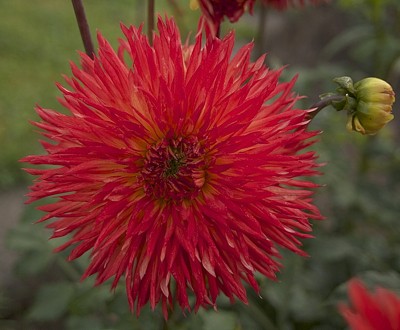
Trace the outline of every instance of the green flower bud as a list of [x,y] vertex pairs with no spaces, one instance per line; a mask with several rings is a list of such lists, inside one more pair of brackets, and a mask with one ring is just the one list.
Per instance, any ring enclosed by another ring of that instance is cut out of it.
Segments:
[[354,96],[357,102],[355,108],[349,109],[347,128],[351,131],[356,131],[365,134],[371,135],[375,134],[390,121],[394,118],[392,111],[392,106],[395,100],[395,94],[391,86],[383,80],[371,77],[369,78],[365,78],[354,84]]

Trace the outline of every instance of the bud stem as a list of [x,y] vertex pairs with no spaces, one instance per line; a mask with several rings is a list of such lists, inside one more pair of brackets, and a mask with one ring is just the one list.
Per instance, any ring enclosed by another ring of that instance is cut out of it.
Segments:
[[309,119],[312,120],[321,110],[330,105],[332,105],[333,102],[340,102],[344,100],[345,98],[345,96],[341,95],[330,95],[332,96],[327,96],[322,99],[311,106],[310,109],[315,109],[315,110],[309,113]]
[[72,0],[72,3],[77,21],[81,36],[84,46],[86,54],[93,59],[95,54],[94,49],[93,43],[91,37],[89,26],[86,17],[82,0]]

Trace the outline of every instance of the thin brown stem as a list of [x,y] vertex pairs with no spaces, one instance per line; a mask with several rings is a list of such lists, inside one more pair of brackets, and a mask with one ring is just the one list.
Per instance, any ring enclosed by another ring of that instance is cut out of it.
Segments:
[[265,39],[266,37],[265,28],[267,21],[267,16],[268,12],[267,10],[267,6],[261,4],[258,9],[259,14],[257,31],[256,40],[256,54],[257,58],[261,56],[265,51],[266,46],[265,45]]
[[345,98],[345,96],[341,95],[331,95],[333,96],[328,96],[317,102],[310,107],[310,109],[315,109],[314,111],[309,113],[309,118],[312,119],[318,114],[321,110],[330,105],[332,105],[333,102],[340,102],[344,100]]
[[151,44],[153,43],[154,20],[155,10],[155,1],[153,0],[148,0],[147,23],[147,33],[150,45]]
[[220,22],[216,30],[216,37],[219,38],[220,38],[221,30],[221,24]]
[[89,27],[85,13],[84,8],[82,1],[83,0],[72,0],[72,2],[76,18],[81,36],[84,46],[86,54],[93,59],[95,54],[92,40]]
[[162,330],[168,330],[169,329],[168,325],[168,321],[164,319],[163,322],[162,326]]

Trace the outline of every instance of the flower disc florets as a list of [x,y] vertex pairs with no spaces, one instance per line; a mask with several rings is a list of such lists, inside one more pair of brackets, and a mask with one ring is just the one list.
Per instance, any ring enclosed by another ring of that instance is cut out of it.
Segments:
[[[68,236],[68,241],[57,249],[71,248],[70,260],[90,252],[90,264],[82,277],[97,275],[96,285],[113,277],[113,288],[124,277],[130,306],[138,312],[148,301],[153,309],[160,302],[166,317],[175,300],[183,309],[196,310],[201,306],[214,305],[221,292],[233,300],[237,297],[246,303],[245,281],[259,292],[255,272],[274,279],[280,267],[278,245],[302,255],[300,238],[311,237],[309,219],[320,219],[318,209],[312,204],[311,189],[317,186],[304,177],[317,175],[316,155],[308,148],[317,132],[307,132],[308,112],[294,107],[298,97],[291,92],[294,81],[279,83],[280,71],[270,71],[264,65],[264,56],[255,62],[250,61],[251,44],[243,47],[233,55],[234,35],[230,33],[225,39],[209,38],[204,45],[200,32],[193,45],[182,45],[178,30],[173,20],[159,20],[152,47],[139,28],[121,26],[125,36],[116,53],[100,33],[98,56],[92,59],[82,53],[81,68],[71,63],[73,78],[66,77],[69,88],[58,85],[63,95],[61,102],[69,111],[68,115],[39,107],[35,109],[43,121],[35,123],[52,143],[42,142],[48,154],[25,157],[24,162],[53,165],[50,169],[27,169],[39,177],[31,189],[31,201],[54,195],[56,202],[39,207],[47,213],[40,221],[54,219],[48,226],[54,230],[53,237]],[[194,304],[189,303],[189,292],[195,295]]]
[[148,196],[159,200],[180,202],[184,199],[190,200],[196,197],[205,183],[206,177],[207,154],[204,148],[196,137],[190,136],[185,138],[181,137],[175,138],[165,138],[157,144],[148,147],[144,160],[141,173],[138,180],[143,184],[145,192]]

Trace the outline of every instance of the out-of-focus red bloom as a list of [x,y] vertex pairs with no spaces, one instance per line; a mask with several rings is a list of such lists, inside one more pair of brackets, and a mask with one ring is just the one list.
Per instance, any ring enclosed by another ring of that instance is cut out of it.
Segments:
[[229,19],[230,22],[236,22],[243,14],[247,7],[251,12],[255,0],[197,0],[199,4],[201,10],[203,14],[209,23],[210,28],[214,35],[219,31],[221,22],[223,21],[225,16]]
[[390,291],[386,289],[379,287],[372,293],[368,292],[361,281],[357,279],[354,279],[349,282],[348,290],[352,306],[348,306],[344,304],[339,305],[339,310],[352,330],[400,330],[400,298]]
[[[233,57],[234,37],[232,33],[223,39],[208,39],[204,46],[198,34],[194,46],[183,45],[174,20],[158,20],[159,35],[155,35],[152,47],[139,28],[122,26],[125,38],[116,54],[102,35],[98,34],[99,54],[94,60],[81,53],[81,68],[71,63],[73,78],[66,78],[69,88],[58,85],[64,97],[60,102],[70,111],[69,115],[40,107],[35,109],[43,121],[35,123],[49,141],[41,142],[48,154],[28,156],[22,161],[53,166],[45,169],[27,169],[29,173],[39,176],[30,191],[31,202],[53,195],[57,201],[39,208],[47,213],[40,221],[54,220],[47,226],[54,230],[53,238],[69,235],[69,240],[58,251],[71,247],[70,260],[89,252],[91,261],[82,278],[97,274],[96,285],[113,278],[113,288],[124,276],[130,307],[138,312],[148,301],[153,309],[161,301],[165,318],[175,299],[183,309],[196,310],[201,306],[214,305],[221,291],[233,301],[236,297],[247,303],[244,281],[259,290],[253,273],[257,272],[273,279],[280,267],[278,245],[302,255],[300,239],[310,237],[309,219],[320,219],[319,210],[312,204],[310,188],[317,186],[303,177],[317,175],[315,153],[303,150],[312,144],[317,133],[307,131],[307,112],[293,107],[298,97],[291,92],[295,81],[278,83],[280,71],[270,71],[264,65],[264,56],[255,62],[250,61],[251,44],[244,46]],[[193,292],[196,298],[194,306],[189,306],[188,291]],[[123,55],[127,53],[130,60],[126,62]]]

